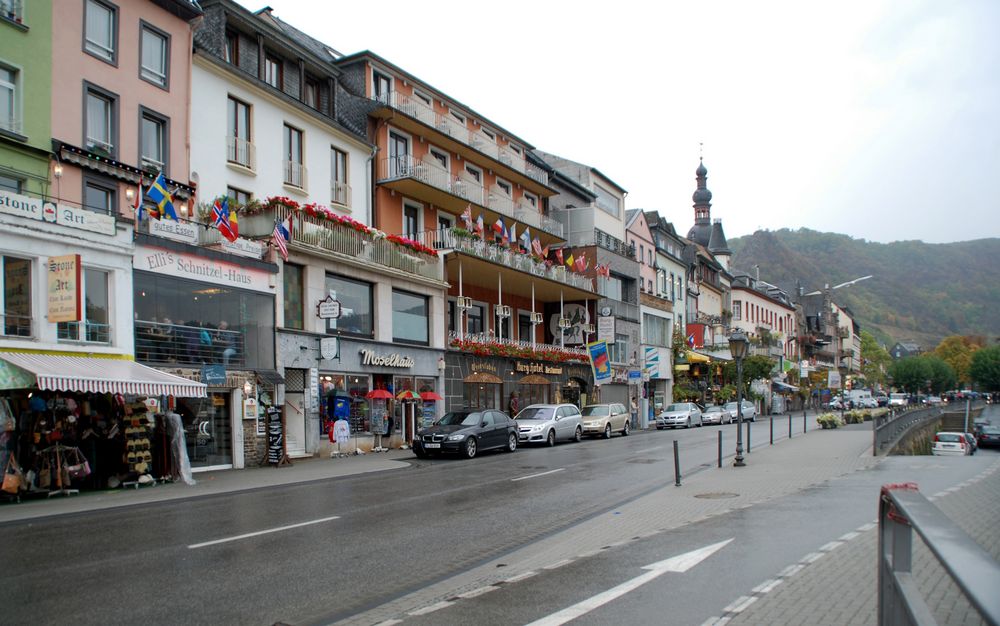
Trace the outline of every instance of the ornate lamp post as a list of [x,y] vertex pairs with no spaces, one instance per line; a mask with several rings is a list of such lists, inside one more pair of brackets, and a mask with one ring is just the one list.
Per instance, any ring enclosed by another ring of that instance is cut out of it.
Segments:
[[746,355],[748,347],[748,340],[745,334],[741,330],[736,330],[730,336],[729,341],[730,351],[733,357],[736,361],[737,369],[737,400],[738,422],[736,456],[734,462],[734,466],[739,467],[745,466],[743,454],[743,441],[742,437],[743,429],[743,419],[742,404],[743,398],[742,375],[742,360]]

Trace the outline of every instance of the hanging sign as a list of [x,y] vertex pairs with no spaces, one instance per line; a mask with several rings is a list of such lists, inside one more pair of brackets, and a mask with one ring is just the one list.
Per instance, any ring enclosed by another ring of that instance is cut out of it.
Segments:
[[615,322],[616,318],[612,316],[598,316],[597,333],[597,339],[600,341],[605,341],[609,344],[613,344],[615,341]]
[[597,341],[588,344],[588,351],[594,376],[595,384],[601,384],[610,381],[612,372],[607,347],[606,341]]
[[341,303],[329,295],[317,304],[317,316],[321,319],[338,319],[341,315]]
[[321,359],[326,360],[340,359],[340,349],[339,338],[335,337],[328,337],[320,339],[320,351]]
[[151,235],[194,245],[198,243],[198,228],[197,224],[189,222],[181,222],[177,220],[157,220],[148,220],[149,228],[149,234]]
[[116,234],[116,222],[113,216],[99,213],[82,208],[60,205],[0,189],[0,213],[56,224],[68,227],[112,236]]
[[82,319],[81,296],[81,268],[80,255],[72,254],[62,256],[50,257],[47,265],[48,287],[48,312],[47,316],[50,323],[63,322],[77,322]]

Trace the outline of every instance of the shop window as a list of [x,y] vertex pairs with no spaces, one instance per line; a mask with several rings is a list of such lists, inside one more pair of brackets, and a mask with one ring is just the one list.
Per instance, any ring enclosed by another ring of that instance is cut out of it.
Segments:
[[373,285],[369,283],[355,280],[332,274],[326,274],[325,287],[326,292],[341,303],[341,318],[327,320],[327,332],[367,337],[373,337]]
[[10,337],[32,337],[32,317],[31,304],[32,300],[31,285],[31,260],[7,256],[2,256],[0,260],[2,264],[2,273],[0,277],[3,281],[1,293],[3,297],[2,307],[3,317],[0,326],[3,336]]
[[429,306],[427,297],[398,290],[393,290],[393,340],[397,342],[427,345],[429,333]]
[[334,421],[335,399],[339,393],[346,393],[350,400],[348,420],[352,434],[369,432],[369,401],[365,397],[371,388],[369,376],[352,374],[320,372],[320,394],[319,403],[320,413],[323,417],[320,421],[321,434],[327,435],[328,422]]
[[59,340],[111,344],[111,333],[109,309],[109,272],[102,270],[85,267],[82,273],[83,320],[76,322],[61,322],[57,324],[57,335]]
[[285,263],[283,267],[283,294],[284,328],[303,330],[304,326],[303,291],[303,266]]
[[206,398],[176,398],[176,411],[180,416],[184,427],[187,452],[192,468],[203,468],[232,465],[232,430],[230,413],[230,392],[209,392]]
[[478,408],[481,409],[500,409],[500,389],[501,385],[492,383],[470,383],[464,383],[464,390],[465,408],[472,409]]

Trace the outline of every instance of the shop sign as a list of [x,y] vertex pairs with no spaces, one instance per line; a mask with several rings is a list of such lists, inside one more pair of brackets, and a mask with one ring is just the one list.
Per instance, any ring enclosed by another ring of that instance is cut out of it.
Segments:
[[363,349],[359,351],[362,358],[362,365],[402,368],[411,368],[414,364],[414,358],[395,353],[384,355],[379,355],[370,350]]
[[150,234],[172,240],[190,244],[196,245],[198,241],[198,228],[196,224],[188,222],[182,222],[170,219],[150,219],[148,221]]
[[205,365],[201,371],[201,382],[209,386],[225,386],[227,382],[227,377],[225,367],[221,365]]
[[311,406],[313,398],[318,398],[319,394],[319,373],[318,368],[309,368],[309,387],[303,399],[303,408],[308,410],[312,408]]
[[483,361],[477,361],[472,363],[471,364],[471,371],[476,372],[489,372],[497,375],[497,368],[496,364]]
[[224,238],[220,240],[221,249],[228,253],[249,258],[260,259],[263,255],[264,248],[261,242],[249,240],[244,238],[237,238],[236,242],[231,242]]
[[552,366],[541,363],[521,363],[519,362],[515,364],[515,371],[522,372],[528,374],[542,374],[561,375],[563,372],[563,368],[558,366]]
[[320,351],[321,359],[326,360],[340,359],[340,347],[339,338],[335,337],[320,338]]
[[615,343],[615,317],[611,316],[598,316],[597,337],[598,341],[606,341],[609,345]]
[[0,213],[46,222],[77,229],[113,236],[116,232],[115,221],[113,216],[75,207],[60,205],[0,189]]
[[320,300],[316,306],[317,310],[317,317],[321,319],[338,319],[341,315],[341,303],[330,295],[326,295],[328,296],[322,300]]
[[242,419],[247,420],[257,420],[258,416],[258,406],[256,398],[250,397],[243,400],[243,415]]
[[80,321],[82,317],[81,302],[81,268],[80,255],[71,254],[49,258],[47,266],[48,286],[48,311],[47,318],[50,323]]
[[628,379],[630,383],[638,383],[642,378],[642,371],[638,369],[630,369],[628,372]]
[[265,271],[243,267],[236,264],[154,247],[137,246],[133,259],[134,269],[175,277],[189,279],[226,286],[274,294],[274,289],[270,285],[270,274]]
[[626,367],[611,367],[611,382],[615,383],[628,384],[629,380],[629,369]]
[[830,389],[841,389],[841,376],[839,372],[835,370],[828,370],[828,376],[827,387]]

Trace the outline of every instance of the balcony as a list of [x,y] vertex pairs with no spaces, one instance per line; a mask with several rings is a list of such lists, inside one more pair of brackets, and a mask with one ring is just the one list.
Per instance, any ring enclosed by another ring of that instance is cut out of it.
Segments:
[[495,187],[490,190],[487,201],[487,207],[499,213],[506,215],[515,215],[514,203],[513,199],[497,187]]
[[351,186],[340,182],[333,182],[331,189],[331,203],[334,204],[350,208],[352,200],[352,191]]
[[478,132],[470,131],[470,145],[480,152],[489,156],[495,160],[500,160],[500,151],[496,141],[485,136]]
[[634,245],[629,245],[613,236],[598,229],[594,229],[594,242],[597,246],[605,249],[632,260],[636,260],[636,249]]
[[[568,355],[570,359],[586,362],[589,358],[586,348],[569,347],[563,347],[557,344],[548,344],[508,339],[498,339],[491,333],[466,334],[461,340],[458,333],[454,331],[449,331],[449,349],[470,352],[470,344],[474,346],[479,345],[489,349],[491,355],[519,358],[546,360],[545,353],[562,353]],[[464,345],[460,342],[464,341]]]
[[639,323],[641,319],[640,306],[611,298],[605,297],[598,301],[598,310],[605,308],[610,308],[610,314],[617,319]]
[[255,148],[254,144],[241,138],[232,136],[227,136],[227,161],[251,170],[255,170]]
[[521,204],[513,213],[514,219],[533,227],[549,233],[561,238],[563,237],[563,224],[560,222],[548,216],[541,214],[536,207],[530,204]]
[[527,163],[522,155],[506,147],[501,146],[499,149],[499,161],[504,164],[522,173],[526,173],[527,167]]
[[307,183],[307,168],[299,162],[291,161],[285,161],[283,169],[284,173],[284,183],[302,190],[306,189]]
[[236,330],[224,330],[216,328],[137,320],[134,323],[136,360],[143,363],[197,366],[216,364],[223,365],[227,368],[240,369],[245,367],[246,357],[244,332]]

